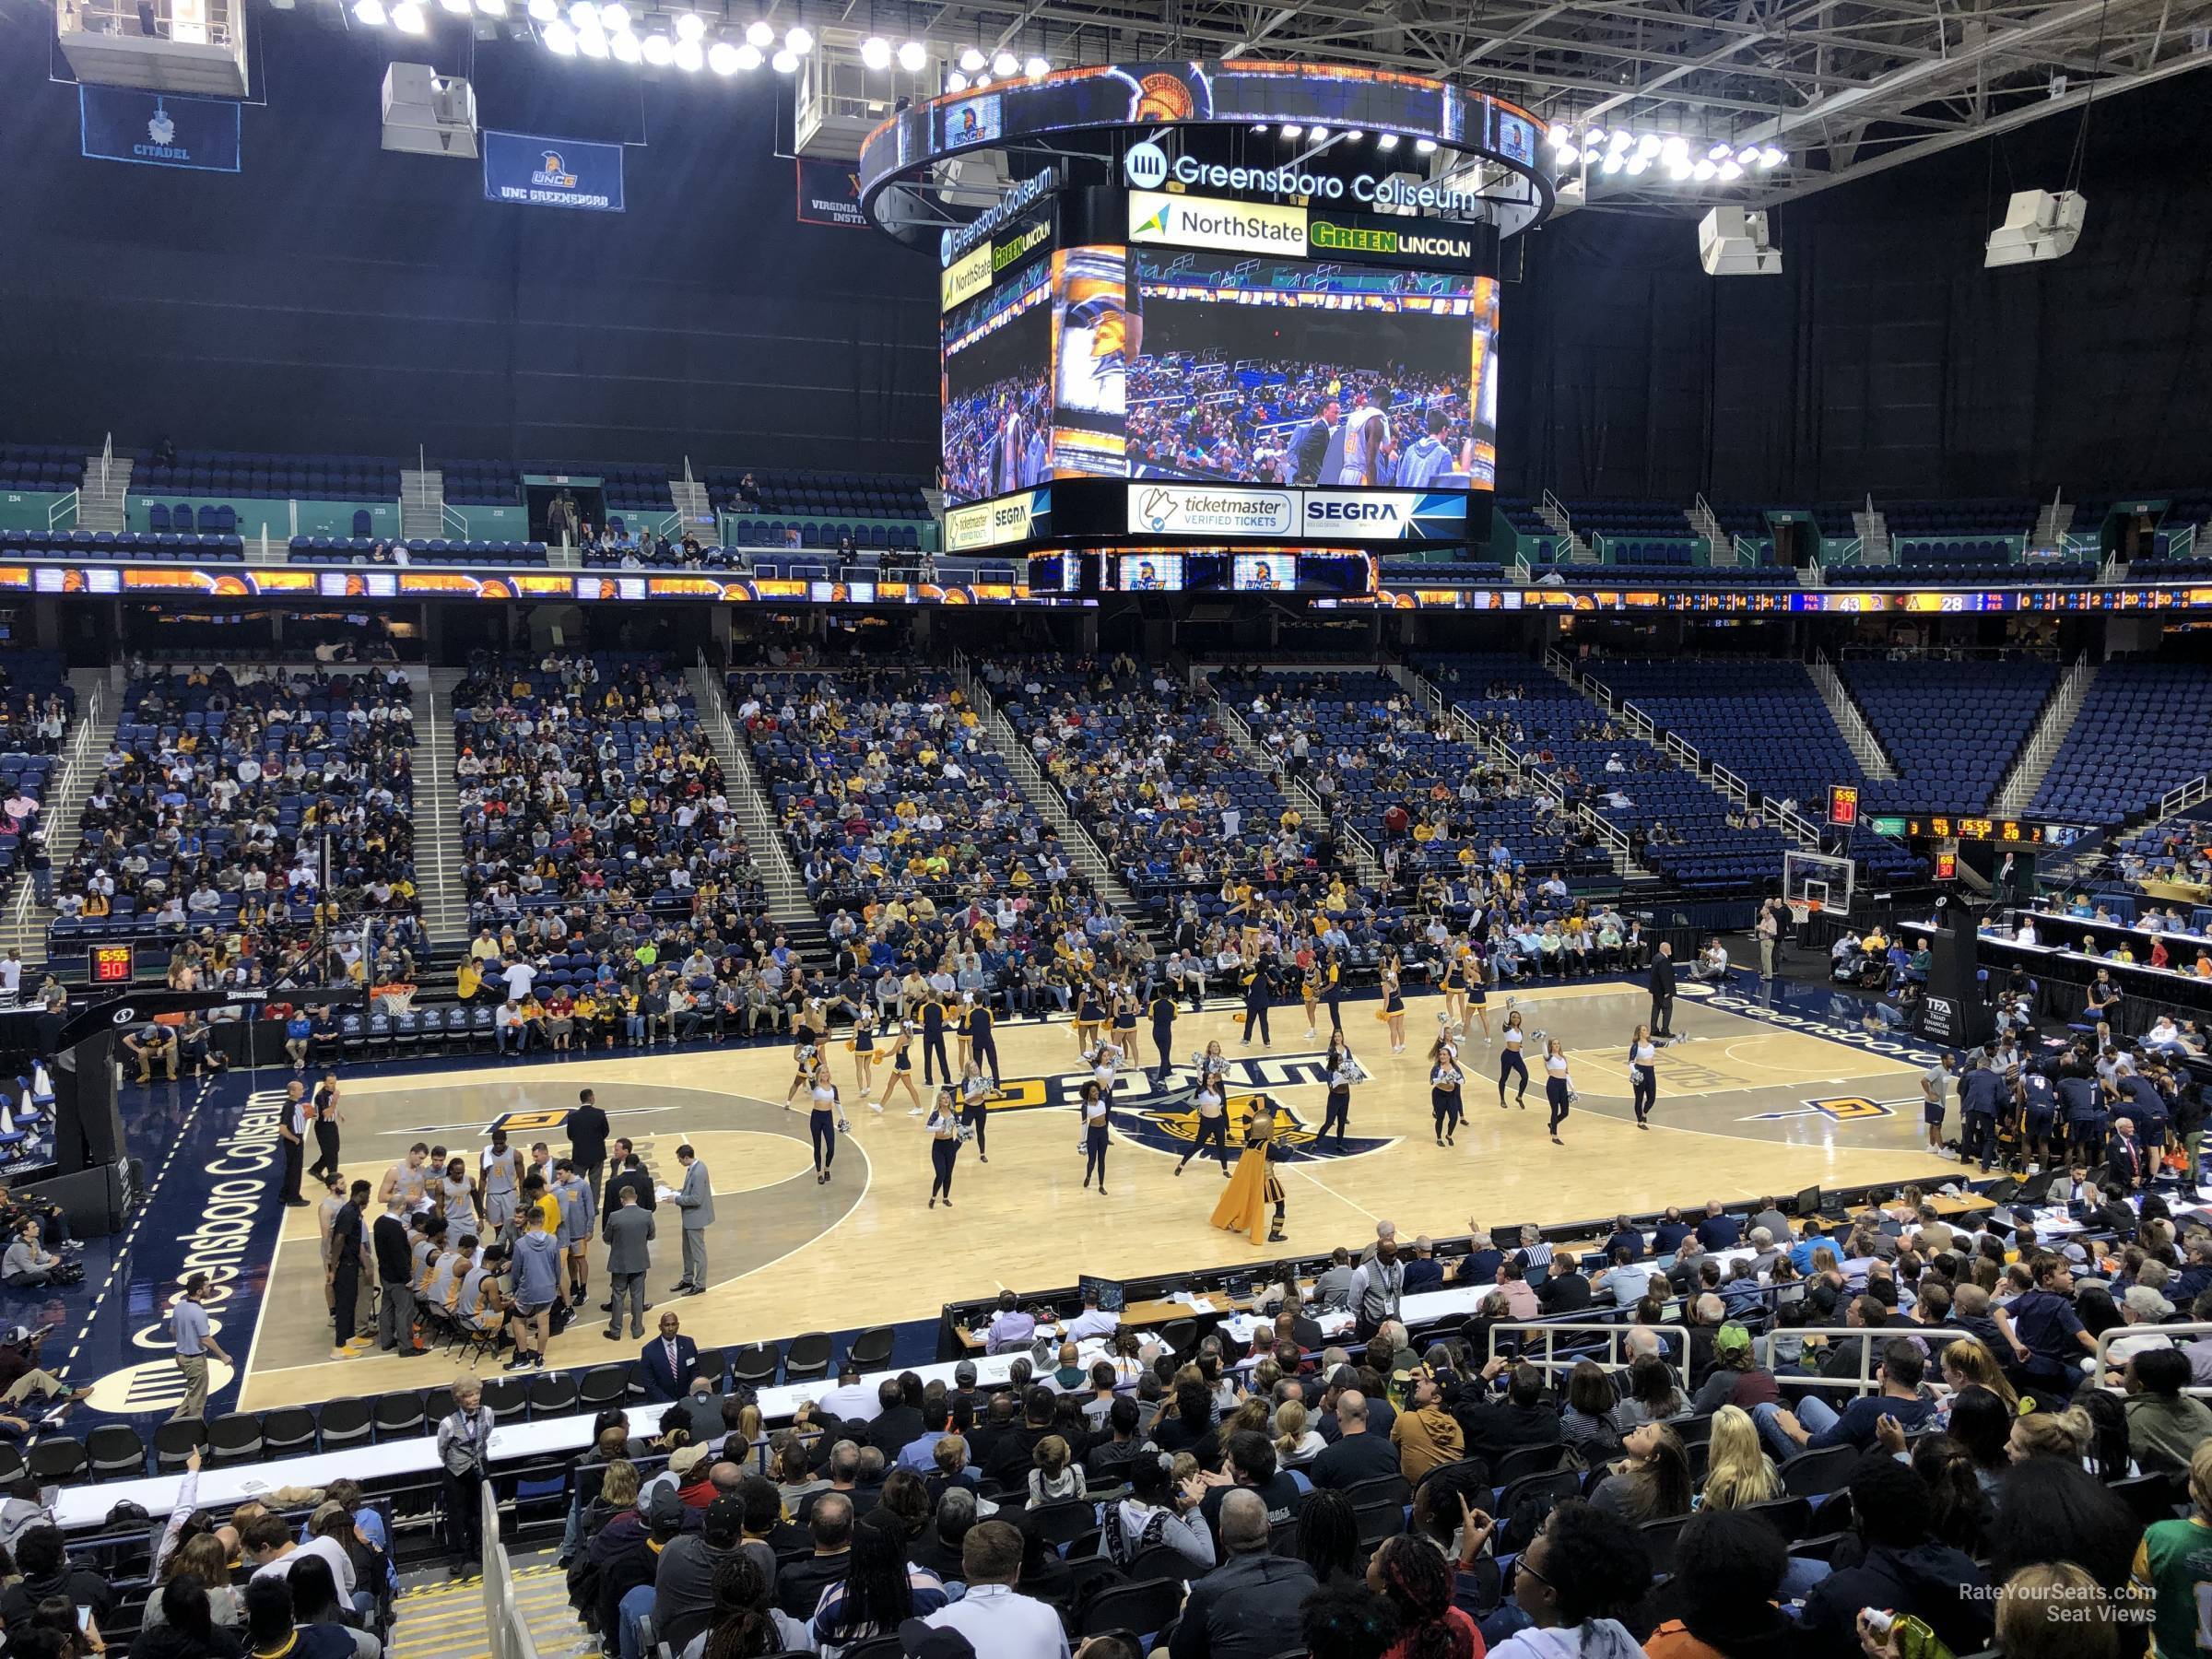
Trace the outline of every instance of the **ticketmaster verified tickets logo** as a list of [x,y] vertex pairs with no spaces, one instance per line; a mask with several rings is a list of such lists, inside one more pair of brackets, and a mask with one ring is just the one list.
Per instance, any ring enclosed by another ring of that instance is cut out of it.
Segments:
[[1290,535],[1297,525],[1296,500],[1291,492],[1269,489],[1153,485],[1133,490],[1129,499],[1129,529],[1131,533],[1226,536],[1277,537]]
[[1169,159],[1163,148],[1147,139],[1133,145],[1124,155],[1124,172],[1127,182],[1135,189],[1155,190],[1165,182],[1169,172]]

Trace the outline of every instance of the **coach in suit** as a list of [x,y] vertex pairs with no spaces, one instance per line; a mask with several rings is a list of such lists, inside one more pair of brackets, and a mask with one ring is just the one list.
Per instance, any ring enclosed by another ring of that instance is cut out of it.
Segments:
[[709,1171],[688,1143],[678,1146],[677,1155],[683,1180],[673,1199],[682,1217],[682,1276],[674,1288],[676,1293],[703,1294],[707,1269],[706,1230],[715,1218]]
[[629,1139],[625,1137],[613,1142],[611,1161],[612,1172],[607,1181],[600,1209],[601,1215],[613,1214],[619,1206],[621,1190],[628,1186],[637,1191],[639,1206],[650,1213],[656,1208],[656,1195],[653,1182]]
[[1672,1038],[1671,1019],[1676,993],[1676,982],[1671,942],[1662,940],[1650,969],[1649,984],[1651,998],[1650,1031],[1654,1037]]
[[569,1139],[571,1159],[589,1189],[597,1197],[606,1161],[610,1124],[606,1112],[595,1104],[594,1091],[588,1088],[580,1090],[578,1105],[567,1113],[563,1124]]
[[680,1321],[674,1312],[664,1312],[660,1318],[658,1338],[646,1343],[640,1355],[641,1375],[648,1401],[660,1405],[681,1399],[697,1368],[698,1349],[695,1340],[680,1333]]
[[605,1218],[603,1233],[609,1249],[610,1322],[604,1334],[607,1340],[618,1339],[622,1324],[624,1302],[628,1300],[629,1334],[634,1338],[643,1336],[644,1283],[650,1262],[650,1244],[656,1235],[654,1217],[639,1204],[635,1188],[623,1187],[618,1208]]

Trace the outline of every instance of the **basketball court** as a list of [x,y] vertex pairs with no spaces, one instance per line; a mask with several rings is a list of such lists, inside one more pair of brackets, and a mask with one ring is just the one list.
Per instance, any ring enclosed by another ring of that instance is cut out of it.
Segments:
[[[1738,973],[1725,989],[1683,983],[1649,1131],[1634,1124],[1624,1046],[1649,1006],[1641,986],[1617,981],[1518,992],[1537,1081],[1525,1110],[1497,1105],[1495,1049],[1477,1029],[1463,1051],[1469,1119],[1448,1149],[1432,1137],[1426,1053],[1438,1030],[1439,996],[1410,999],[1405,1054],[1393,1056],[1373,1001],[1346,1004],[1346,1031],[1372,1079],[1354,1089],[1347,1146],[1316,1146],[1327,1022],[1311,1041],[1297,1006],[1273,1010],[1273,1049],[1241,1046],[1241,1022],[1230,1010],[1179,1018],[1172,1044],[1180,1068],[1164,1088],[1130,1071],[1117,1087],[1110,1195],[1084,1191],[1073,1098],[1084,1076],[1065,1022],[1001,1027],[1003,1088],[988,1121],[989,1162],[963,1148],[951,1208],[928,1209],[928,1141],[902,1099],[880,1116],[857,1100],[849,1050],[834,1051],[853,1133],[841,1138],[831,1184],[813,1181],[805,1112],[781,1106],[793,1072],[788,1046],[667,1050],[484,1065],[357,1068],[344,1077],[346,1173],[374,1181],[418,1138],[474,1157],[497,1124],[522,1147],[542,1138],[562,1154],[559,1119],[586,1084],[664,1183],[675,1175],[675,1146],[688,1140],[711,1170],[718,1218],[709,1232],[710,1290],[675,1302],[702,1347],[786,1337],[804,1330],[934,1319],[946,1300],[1072,1284],[1079,1273],[1123,1277],[1305,1253],[1363,1240],[1387,1217],[1406,1239],[1643,1209],[1957,1173],[1924,1152],[1916,1077],[1929,1052],[1859,1030],[1857,999]],[[242,1293],[225,1312],[252,1322],[240,1408],[253,1409],[402,1387],[446,1373],[450,1361],[374,1357],[331,1360],[313,1208],[286,1210],[257,1308]],[[1207,1225],[1221,1179],[1210,1162],[1172,1172],[1192,1135],[1189,1055],[1217,1037],[1231,1056],[1232,1113],[1238,1121],[1262,1095],[1290,1110],[1300,1156],[1286,1167],[1288,1244],[1265,1249]],[[1547,1138],[1539,1032],[1564,1041],[1580,1098],[1558,1147]],[[580,1367],[633,1352],[634,1342],[605,1340],[597,1277],[588,1308],[552,1346],[553,1364]],[[203,1111],[265,1112],[288,1075],[265,1072],[215,1090]],[[674,1211],[664,1206],[647,1295],[661,1308],[678,1273]],[[142,1260],[129,1276],[159,1283],[163,1264]],[[1489,1001],[1492,1030],[1503,1026],[1505,994]]]

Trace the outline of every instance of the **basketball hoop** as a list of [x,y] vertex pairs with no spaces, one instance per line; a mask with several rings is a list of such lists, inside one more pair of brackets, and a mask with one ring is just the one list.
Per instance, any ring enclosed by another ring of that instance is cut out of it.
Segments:
[[1789,911],[1795,924],[1801,928],[1805,925],[1813,912],[1819,909],[1818,901],[1804,901],[1793,900],[1788,902],[1786,907]]

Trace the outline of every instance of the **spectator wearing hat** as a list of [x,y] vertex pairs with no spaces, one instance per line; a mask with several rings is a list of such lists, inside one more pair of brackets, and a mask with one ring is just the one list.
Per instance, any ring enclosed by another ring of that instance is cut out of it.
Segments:
[[1406,1384],[1406,1408],[1399,1412],[1392,1427],[1390,1440],[1398,1452],[1402,1473],[1408,1481],[1417,1484],[1434,1467],[1459,1460],[1465,1453],[1465,1437],[1458,1422],[1443,1408],[1441,1387],[1434,1378],[1422,1373],[1398,1373]]
[[714,1579],[723,1563],[735,1554],[744,1538],[745,1501],[735,1495],[720,1495],[705,1506],[700,1530],[679,1536],[660,1554],[653,1583],[653,1618],[655,1637],[680,1653],[692,1638],[708,1628],[714,1610]]

